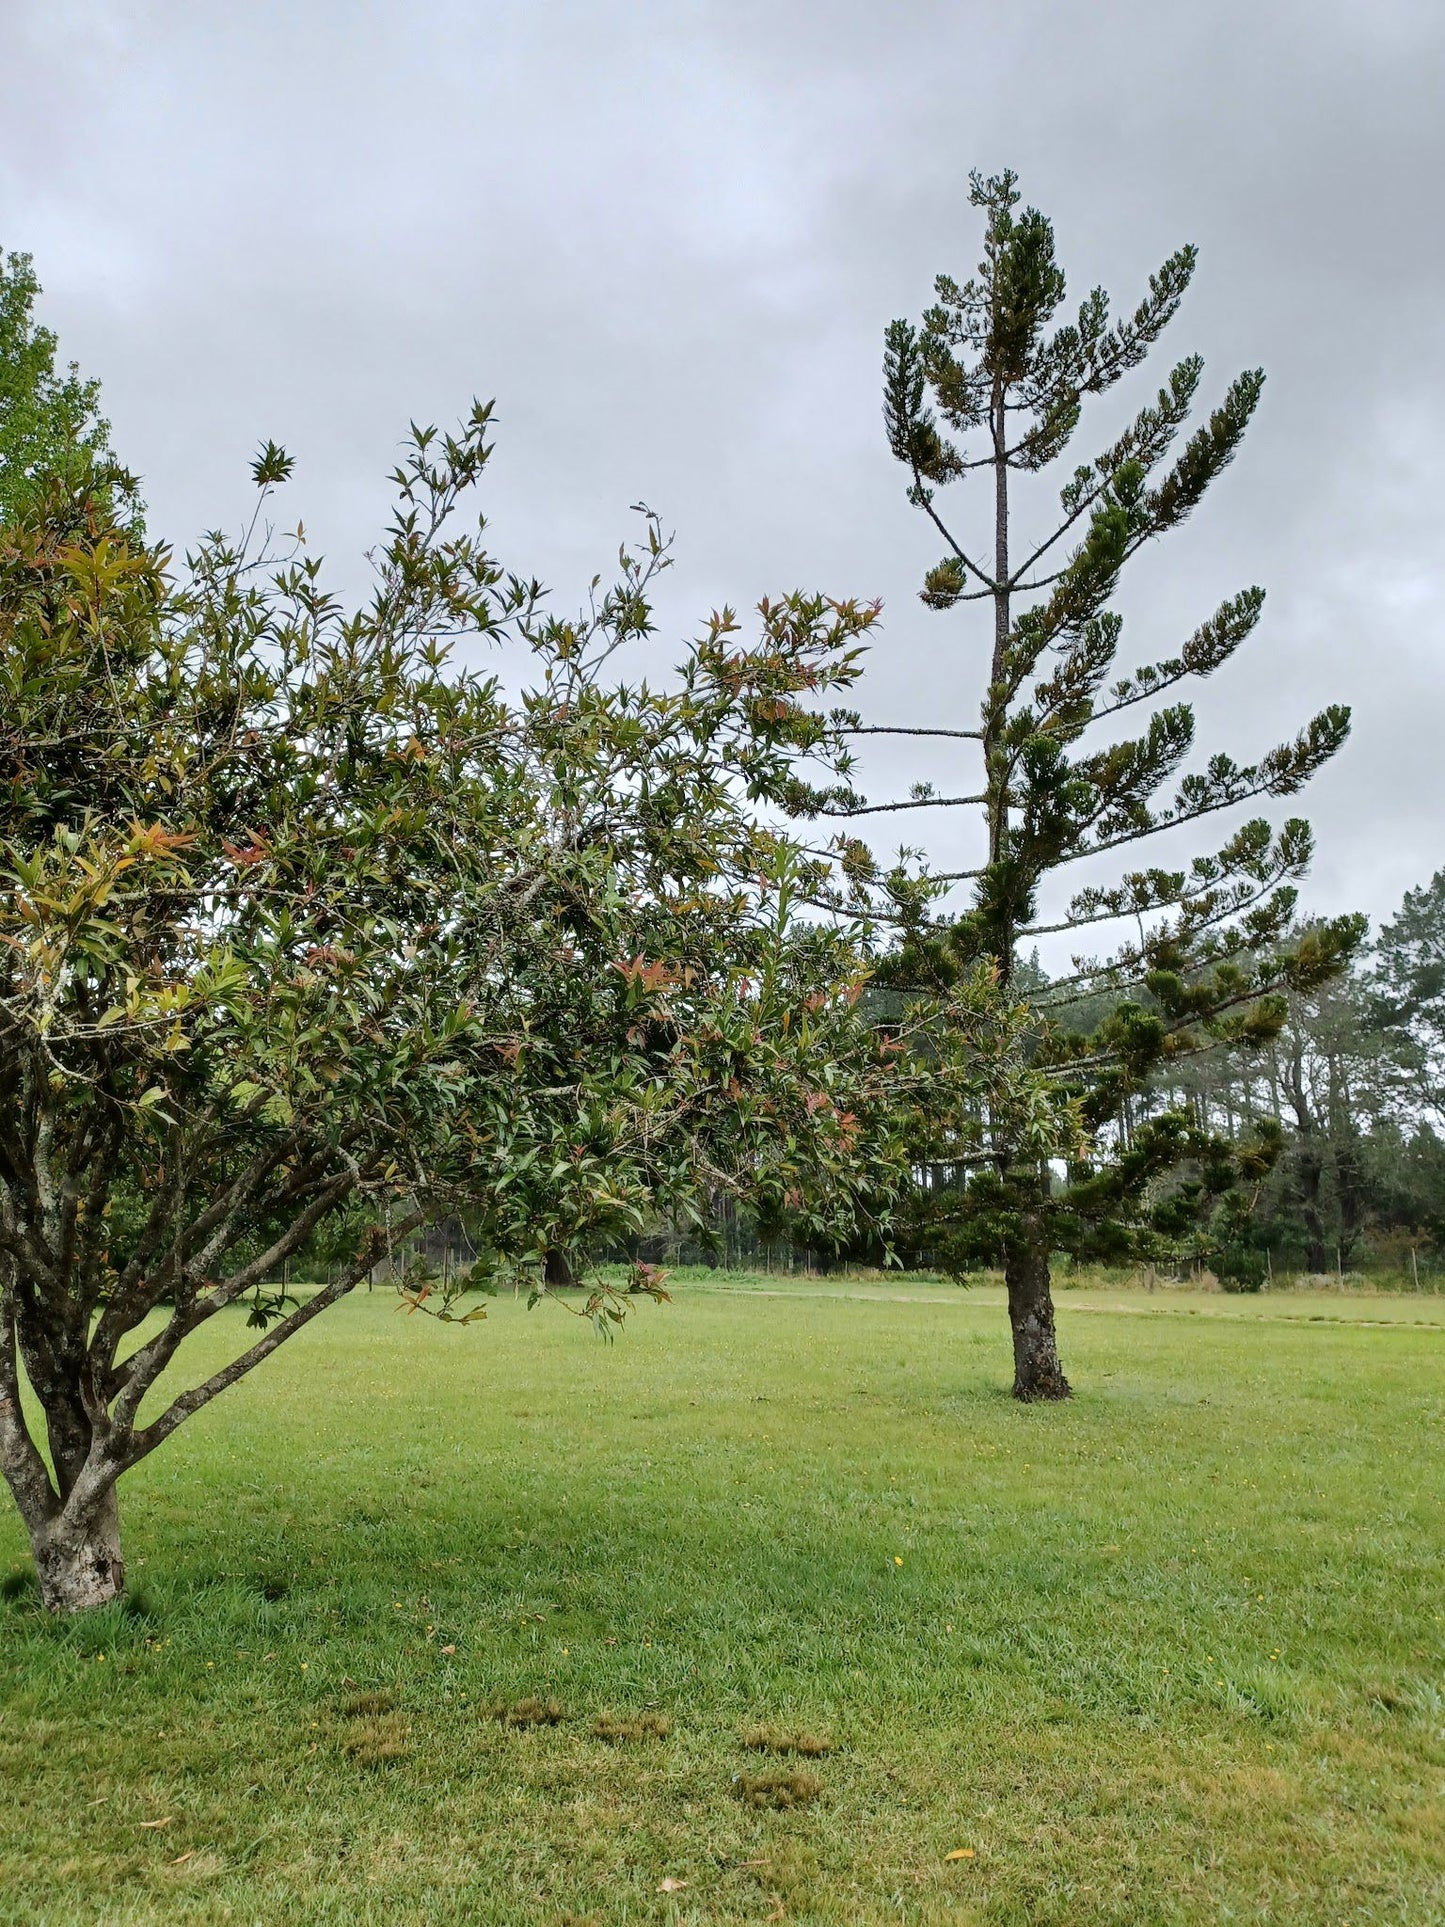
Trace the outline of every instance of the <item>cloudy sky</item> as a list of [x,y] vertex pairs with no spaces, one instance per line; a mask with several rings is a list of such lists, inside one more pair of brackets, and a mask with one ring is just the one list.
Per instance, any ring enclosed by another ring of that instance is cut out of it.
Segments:
[[[302,516],[349,581],[386,508],[383,478],[408,420],[455,416],[475,392],[497,398],[499,429],[487,503],[500,556],[571,604],[629,531],[629,504],[645,498],[678,536],[656,660],[711,607],[797,586],[884,598],[887,617],[860,700],[871,720],[972,724],[987,640],[968,615],[932,615],[914,593],[937,544],[907,504],[880,430],[879,365],[886,321],[922,310],[937,271],[968,272],[979,252],[966,175],[1011,166],[1055,222],[1074,297],[1099,281],[1131,307],[1150,269],[1186,238],[1202,249],[1195,288],[1160,353],[1203,352],[1209,399],[1244,365],[1268,369],[1266,397],[1244,453],[1191,524],[1142,558],[1124,606],[1136,655],[1166,654],[1228,593],[1257,580],[1270,590],[1262,628],[1200,701],[1202,743],[1253,756],[1332,699],[1354,705],[1354,740],[1308,795],[1321,846],[1309,900],[1383,915],[1445,861],[1445,6],[1425,0],[714,0],[247,0],[0,0],[0,246],[33,252],[64,352],[101,377],[119,451],[144,475],[152,525],[182,547],[202,528],[239,522],[256,442],[274,435],[299,462],[285,512]],[[879,800],[923,776],[958,785],[967,763],[892,752],[866,764],[866,787]],[[922,812],[905,830],[951,865],[969,849],[965,827]],[[1152,366],[1125,400],[1153,392]]]

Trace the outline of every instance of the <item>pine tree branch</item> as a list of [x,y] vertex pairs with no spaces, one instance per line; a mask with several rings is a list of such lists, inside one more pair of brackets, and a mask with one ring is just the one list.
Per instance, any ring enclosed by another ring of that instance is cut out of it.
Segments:
[[930,491],[924,485],[917,469],[914,468],[915,488],[913,492],[914,503],[924,510],[956,558],[982,585],[981,596],[958,597],[957,600],[978,599],[996,593],[999,585],[974,562],[957,541],[933,505]]
[[[1143,953],[1145,943],[1167,941],[1170,933],[1164,931],[1142,939],[1139,950],[1127,952],[1112,962],[1093,964],[1067,977],[1056,979],[1033,1001],[1040,1010],[1069,1008],[1101,996],[1110,996],[1145,987],[1148,965]],[[1221,928],[1237,916],[1244,915],[1279,885],[1278,877],[1237,908],[1224,906],[1217,915],[1196,924],[1184,940],[1192,941],[1208,930]],[[1197,968],[1215,968],[1257,948],[1254,939],[1242,932],[1230,947],[1199,961]],[[1069,995],[1054,997],[1053,991],[1068,990]]]
[[[1143,906],[1104,909],[1095,913],[1069,918],[1055,923],[1020,926],[1018,936],[1031,938],[1049,934],[1059,934],[1106,923],[1137,918],[1167,909],[1176,909],[1185,912],[1190,901],[1200,901],[1219,885],[1206,887],[1192,894],[1187,885],[1176,896]],[[1289,865],[1281,864],[1246,897],[1237,898],[1218,916],[1193,924],[1192,932],[1207,929],[1253,907],[1290,874]]]
[[875,805],[863,805],[847,808],[830,808],[819,811],[820,816],[838,818],[850,818],[868,815],[938,807],[946,808],[984,804],[990,799],[985,793],[971,796],[949,797],[926,797]]
[[1065,864],[1091,857],[1201,819],[1206,816],[1250,801],[1260,796],[1277,794],[1269,780],[1265,779],[1237,792],[1213,801],[1200,804],[1184,812],[1151,822],[1141,827],[1061,855],[1049,868],[1060,868]]
[[[1164,1027],[1164,1035],[1171,1040],[1192,1034],[1199,1035],[1199,1027],[1231,1011],[1278,994],[1288,983],[1282,974],[1274,983],[1249,985],[1211,1005],[1207,1012],[1192,1012],[1169,1020]],[[1073,1073],[1119,1067],[1118,1055],[1113,1050],[1052,1064],[1040,1064],[1043,1075],[1066,1082]],[[1195,1049],[1169,1052],[1169,1062],[1174,1063],[1211,1049],[1223,1047],[1225,1040],[1206,1036]],[[1146,988],[1144,979],[1140,978],[1120,987],[1124,990]]]
[[875,726],[853,725],[844,727],[839,733],[847,735],[889,735],[948,738],[964,740],[980,741],[984,738],[982,730],[956,730],[927,727],[903,726]]

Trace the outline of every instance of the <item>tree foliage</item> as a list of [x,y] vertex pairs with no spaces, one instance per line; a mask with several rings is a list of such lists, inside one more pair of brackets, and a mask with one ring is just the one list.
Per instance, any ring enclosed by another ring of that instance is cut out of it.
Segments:
[[[649,582],[667,557],[656,522],[576,620],[548,615],[536,585],[504,572],[460,512],[489,460],[486,407],[450,436],[419,430],[394,478],[398,498],[368,601],[346,608],[300,541],[282,548],[264,534],[268,498],[291,464],[271,445],[257,459],[258,511],[244,542],[209,537],[183,572],[121,520],[105,479],[62,463],[0,528],[0,1079],[11,1099],[0,1122],[0,1453],[53,1605],[89,1604],[121,1585],[114,1482],[199,1409],[342,1297],[416,1227],[463,1210],[485,1249],[471,1284],[570,1242],[732,1189],[784,1207],[821,1239],[882,1210],[905,1176],[906,1144],[891,1119],[915,1018],[884,1039],[858,1012],[867,932],[796,913],[827,886],[832,864],[778,826],[827,790],[836,738],[814,701],[852,682],[874,609],[800,594],[762,604],[752,642],[724,610],[661,685],[616,677],[621,652],[650,633]],[[1008,1022],[982,977],[953,999],[951,1076],[975,1082]],[[173,1384],[181,1344],[234,1306],[248,1315],[231,1361],[198,1384]],[[329,1227],[346,1235],[326,1285],[296,1302],[274,1290],[277,1271]],[[456,653],[507,637],[530,652],[531,681],[518,698]],[[622,1316],[621,1296],[598,1285],[585,1307],[604,1328]],[[43,1409],[45,1439],[32,1434],[20,1402],[22,1368]],[[414,1304],[460,1316],[454,1296],[412,1290]]]

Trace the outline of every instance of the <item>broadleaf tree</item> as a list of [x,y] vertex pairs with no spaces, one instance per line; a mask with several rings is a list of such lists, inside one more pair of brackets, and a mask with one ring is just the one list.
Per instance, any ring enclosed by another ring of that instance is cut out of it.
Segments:
[[[874,609],[800,594],[763,604],[754,641],[723,611],[661,683],[621,680],[616,668],[651,629],[647,587],[666,550],[653,520],[613,589],[574,621],[548,616],[536,585],[503,572],[462,512],[489,459],[488,410],[480,406],[454,435],[418,431],[395,477],[397,503],[368,600],[349,608],[327,588],[319,559],[266,533],[290,461],[271,444],[257,458],[258,508],[245,541],[209,537],[183,569],[123,518],[106,477],[61,461],[0,524],[0,1304],[0,1462],[29,1534],[45,1602],[64,1611],[105,1602],[124,1585],[116,1482],[190,1417],[334,1305],[423,1225],[462,1212],[483,1249],[472,1284],[520,1264],[539,1281],[546,1250],[729,1190],[784,1202],[823,1238],[886,1206],[906,1178],[907,1144],[892,1122],[915,1019],[884,1039],[858,1008],[868,935],[856,922],[799,918],[829,865],[779,825],[830,775],[836,739],[813,701],[852,682]],[[1009,1016],[980,977],[953,999],[942,1059],[961,1088],[1000,1066],[994,1102],[1007,1100]],[[530,685],[517,697],[456,653],[507,637],[530,654]],[[283,1268],[329,1235],[330,1276],[310,1293],[286,1294]],[[197,1379],[178,1354],[205,1327],[224,1337],[225,1363]],[[456,1294],[401,1273],[401,1288],[424,1310],[465,1318]],[[625,1293],[595,1282],[584,1307],[604,1329],[623,1315]]]
[[[1174,652],[1120,673],[1124,620],[1111,606],[1124,568],[1149,543],[1180,526],[1235,455],[1262,393],[1261,371],[1242,373],[1181,443],[1204,376],[1198,355],[1183,357],[1123,431],[1063,477],[1056,514],[1024,534],[1018,484],[1064,460],[1090,403],[1139,367],[1176,314],[1195,269],[1195,249],[1184,246],[1162,264],[1133,313],[1114,321],[1103,289],[1092,290],[1069,319],[1051,222],[1020,202],[1015,176],[972,177],[972,203],[985,221],[984,258],[966,282],[942,275],[922,323],[893,322],[885,346],[885,419],[891,451],[909,472],[908,500],[931,524],[944,552],[921,589],[930,609],[963,613],[979,605],[979,722],[857,726],[859,730],[972,743],[980,774],[973,793],[939,797],[923,785],[904,803],[835,802],[832,812],[853,817],[902,808],[975,809],[981,830],[977,865],[940,879],[971,890],[965,910],[919,918],[891,964],[895,983],[924,989],[988,959],[1004,985],[1024,987],[1024,965],[1042,938],[1124,924],[1133,933],[1101,958],[1081,955],[1063,978],[1033,990],[1033,1064],[1073,1095],[1090,1144],[1065,1181],[998,1119],[963,1188],[942,1194],[933,1213],[934,1250],[946,1263],[1001,1263],[1007,1284],[1018,1398],[1060,1398],[1070,1390],[1057,1350],[1049,1260],[1058,1249],[1113,1258],[1208,1212],[1239,1171],[1269,1157],[1265,1142],[1231,1151],[1175,1111],[1157,1115],[1124,1143],[1117,1128],[1121,1106],[1160,1066],[1200,1050],[1261,1040],[1282,1022],[1285,992],[1322,982],[1360,939],[1358,919],[1327,921],[1292,942],[1297,883],[1312,854],[1307,824],[1248,819],[1215,850],[1180,866],[1134,868],[1051,909],[1046,888],[1067,868],[1261,800],[1293,796],[1346,739],[1348,711],[1327,706],[1292,740],[1244,764],[1221,750],[1197,761],[1194,709],[1177,692],[1223,668],[1256,628],[1265,597],[1256,586],[1227,597]],[[943,504],[947,487],[972,483],[984,489],[992,539],[975,547]],[[1137,733],[1107,736],[1117,719],[1138,715]]]

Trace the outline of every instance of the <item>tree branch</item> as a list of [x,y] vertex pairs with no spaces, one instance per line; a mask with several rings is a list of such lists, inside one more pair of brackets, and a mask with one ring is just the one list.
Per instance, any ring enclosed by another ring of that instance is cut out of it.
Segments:
[[827,808],[818,812],[822,817],[849,818],[867,815],[936,807],[953,807],[984,804],[988,799],[986,794],[945,798],[927,797],[876,805],[864,805],[848,808]]
[[[239,1357],[194,1388],[178,1396],[163,1414],[131,1437],[124,1458],[125,1469],[132,1467],[164,1441],[180,1424],[253,1369],[322,1312],[350,1292],[376,1263],[377,1252],[368,1240],[368,1248],[342,1275],[281,1321]],[[419,1209],[391,1228],[392,1241],[406,1236],[426,1221],[427,1212]]]

